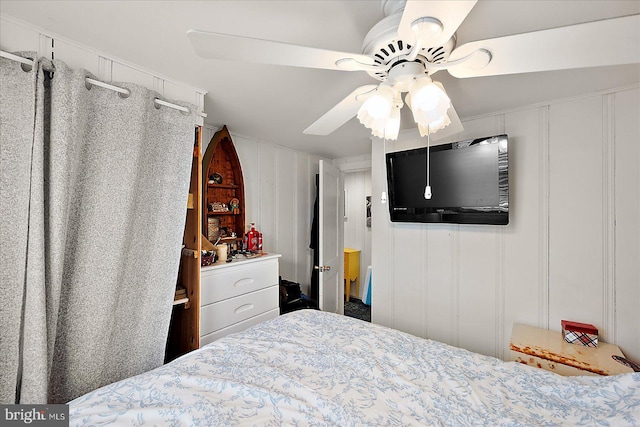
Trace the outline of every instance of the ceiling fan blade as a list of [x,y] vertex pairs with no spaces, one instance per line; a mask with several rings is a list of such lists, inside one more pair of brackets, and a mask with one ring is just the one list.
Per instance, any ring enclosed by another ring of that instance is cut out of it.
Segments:
[[312,135],[328,135],[340,127],[357,114],[358,110],[362,104],[374,90],[378,85],[373,84],[371,85],[365,85],[357,88],[341,101],[306,129],[302,133]]
[[373,65],[374,61],[366,55],[327,50],[290,44],[274,41],[225,34],[193,30],[188,30],[187,34],[198,56],[205,58],[229,60],[257,63],[300,67],[351,71],[353,69],[336,66],[336,62],[341,59],[350,58],[367,65]]
[[410,44],[415,44],[415,35],[411,28],[412,23],[419,18],[426,17],[431,17],[435,18],[441,22],[443,27],[442,32],[436,35],[430,40],[426,42],[424,47],[442,46],[450,39],[475,5],[478,0],[441,1],[407,0],[397,32],[400,39]]
[[640,14],[539,31],[467,43],[454,50],[448,60],[452,61],[462,58],[479,49],[487,49],[491,55],[491,61],[483,68],[475,68],[464,63],[448,68],[450,74],[459,78],[497,75],[625,64],[640,63]]
[[462,123],[452,104],[447,111],[447,114],[450,120],[450,124],[444,128],[437,131],[430,135],[430,139],[433,141],[437,141],[454,135],[464,130]]

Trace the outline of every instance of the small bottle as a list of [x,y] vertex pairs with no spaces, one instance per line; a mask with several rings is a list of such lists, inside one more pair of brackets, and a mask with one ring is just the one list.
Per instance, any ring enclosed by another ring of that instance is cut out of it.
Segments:
[[263,252],[263,235],[260,231],[258,234],[258,251],[261,255]]
[[258,248],[258,232],[255,228],[255,223],[251,223],[251,226],[250,230],[247,234],[247,241],[248,245],[247,250],[251,252],[257,252]]

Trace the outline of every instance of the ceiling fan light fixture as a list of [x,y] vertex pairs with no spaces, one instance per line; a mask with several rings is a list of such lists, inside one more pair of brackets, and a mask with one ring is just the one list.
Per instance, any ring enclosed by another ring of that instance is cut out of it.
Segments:
[[427,75],[415,81],[411,88],[407,97],[407,103],[409,104],[413,114],[414,120],[417,124],[425,128],[429,127],[433,133],[437,128],[440,129],[448,124],[446,119],[448,110],[451,106],[451,102],[442,85],[438,82],[433,82]]
[[423,137],[436,132],[439,130],[444,128],[449,125],[451,121],[448,115],[446,115],[439,120],[432,122],[427,126],[422,125],[418,123],[418,129],[421,136]]
[[378,87],[375,93],[368,97],[359,109],[357,115],[358,120],[366,127],[370,129],[382,131],[384,128],[389,118],[394,104],[395,92],[390,86],[381,83]]
[[386,139],[391,140],[396,140],[399,134],[400,127],[401,121],[401,115],[400,110],[403,105],[399,94],[394,101],[394,104],[391,109],[390,114],[383,129],[381,133],[376,131],[372,132],[377,137]]

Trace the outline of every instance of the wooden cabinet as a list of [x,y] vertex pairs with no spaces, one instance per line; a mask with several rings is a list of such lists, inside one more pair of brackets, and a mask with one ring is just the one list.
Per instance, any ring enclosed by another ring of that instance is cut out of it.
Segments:
[[242,260],[235,260],[230,263],[216,264],[202,268],[201,281],[200,345],[205,345],[226,335],[244,330],[250,326],[275,317],[279,316],[279,272],[278,259],[281,255],[265,255],[260,257]]
[[624,356],[618,346],[600,342],[598,348],[592,348],[565,342],[561,333],[520,324],[514,324],[510,344],[510,360],[518,362],[567,376],[584,375],[612,375],[633,372],[631,368],[623,365],[612,359],[612,355]]
[[242,239],[245,231],[245,209],[244,186],[242,170],[233,142],[225,125],[220,131],[216,132],[208,146],[203,158],[203,174],[202,178],[204,203],[203,204],[203,233],[209,241],[214,242],[220,235],[224,240]]

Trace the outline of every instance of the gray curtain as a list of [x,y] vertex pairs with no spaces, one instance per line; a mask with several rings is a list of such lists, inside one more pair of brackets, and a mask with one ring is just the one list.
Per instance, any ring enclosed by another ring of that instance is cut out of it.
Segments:
[[[22,326],[22,311],[26,273],[26,262],[30,189],[30,180],[34,138],[36,83],[37,70],[25,72],[19,63],[0,57],[0,281],[2,300],[0,304],[0,403],[14,403],[20,367],[20,342]],[[21,56],[35,58],[35,52],[21,54]]]
[[[193,146],[194,116],[167,107],[155,108],[156,93],[132,84],[113,83],[132,92],[126,99],[114,91],[85,84],[86,70],[73,70],[60,61],[40,60],[39,69],[26,74],[18,63],[2,61],[2,172],[2,251],[1,255],[2,287],[17,304],[0,315],[3,364],[0,379],[3,403],[63,403],[98,387],[162,365],[178,269]],[[16,91],[5,96],[5,89],[25,85],[35,96]],[[27,118],[17,122],[17,111]],[[31,107],[31,126],[27,124],[29,113]]]

